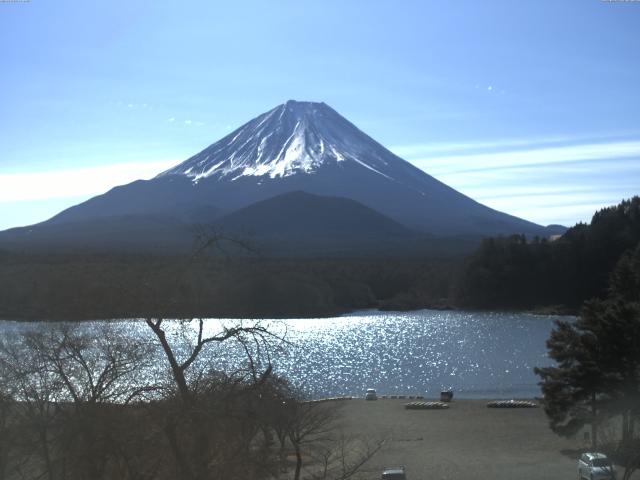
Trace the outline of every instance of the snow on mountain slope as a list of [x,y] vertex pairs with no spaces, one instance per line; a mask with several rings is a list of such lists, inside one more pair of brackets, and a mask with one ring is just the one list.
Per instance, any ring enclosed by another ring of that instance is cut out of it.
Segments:
[[[257,117],[185,161],[148,181],[139,181],[119,187],[60,213],[49,222],[58,223],[116,215],[141,214],[162,214],[195,221],[193,212],[214,210],[222,214],[227,214],[257,202],[289,192],[298,191],[321,196],[338,197],[354,200],[412,229],[436,235],[466,235],[477,236],[518,233],[545,235],[544,227],[487,207],[453,189],[389,151],[324,103],[289,101]],[[202,224],[211,221],[208,217],[200,219]]]
[[312,174],[323,166],[351,162],[387,178],[392,179],[388,160],[389,152],[324,103],[298,102],[290,100],[249,122],[214,144],[179,165],[160,174],[159,177],[169,175],[186,175],[196,183],[203,178],[214,177],[219,179],[234,180],[247,176],[281,178],[301,173]]

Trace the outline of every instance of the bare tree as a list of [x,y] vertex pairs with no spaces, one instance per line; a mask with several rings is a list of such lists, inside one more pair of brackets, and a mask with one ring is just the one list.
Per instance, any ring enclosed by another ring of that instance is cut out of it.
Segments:
[[294,480],[301,480],[304,458],[310,459],[311,463],[306,473],[306,478],[313,480],[346,480],[358,473],[368,460],[372,458],[380,449],[384,442],[380,440],[365,439],[355,436],[348,436],[343,433],[340,427],[341,413],[341,405],[334,402],[308,402],[298,400],[290,404],[288,417],[288,438],[294,451],[296,459],[294,475]]
[[[14,419],[20,426],[11,441],[20,452],[21,463],[30,465],[29,469],[40,477],[52,480],[56,478],[56,462],[53,446],[55,438],[55,424],[58,412],[54,402],[61,396],[62,386],[59,380],[48,373],[45,358],[37,351],[31,351],[24,342],[24,337],[19,337],[17,341],[10,342],[5,338],[0,344],[0,359],[2,382],[7,388],[7,393],[14,401]],[[20,464],[12,467],[24,475]]]
[[314,402],[301,402],[290,403],[289,424],[287,430],[288,437],[295,452],[296,460],[294,479],[299,480],[303,464],[303,449],[311,445],[326,442],[333,431],[335,427],[334,423],[337,417],[336,405]]
[[[165,358],[169,364],[175,384],[182,399],[186,402],[190,402],[191,391],[187,376],[187,371],[194,363],[202,352],[203,348],[209,344],[219,344],[231,339],[243,341],[249,336],[265,342],[270,338],[276,338],[266,328],[258,324],[247,326],[238,325],[229,328],[225,327],[219,333],[208,336],[204,336],[204,319],[196,319],[198,329],[194,345],[184,358],[180,359],[167,337],[167,333],[164,327],[164,318],[147,318],[146,323],[160,342]],[[181,322],[191,322],[191,320]]]
[[15,422],[12,421],[12,414],[15,407],[14,403],[10,397],[4,393],[4,388],[0,387],[0,480],[4,480],[8,478],[9,468],[9,463],[11,459],[13,445],[10,440],[14,435]]
[[[202,480],[212,478],[225,478],[222,473],[239,464],[241,455],[246,454],[260,428],[259,412],[254,400],[257,387],[261,387],[271,375],[272,370],[269,358],[271,343],[278,343],[280,339],[259,323],[248,325],[238,323],[230,327],[221,327],[219,332],[206,335],[204,319],[188,320],[170,323],[161,318],[147,318],[146,323],[159,342],[169,367],[176,392],[175,399],[168,399],[165,410],[163,430],[175,462],[177,473],[186,480]],[[214,357],[208,347],[235,341],[240,352],[244,352],[248,367],[238,374],[230,375],[213,370],[207,361]],[[170,327],[182,326],[193,335],[187,341],[177,345],[170,337]],[[195,321],[195,330],[188,329]]]
[[351,478],[361,471],[362,467],[382,448],[385,443],[383,439],[366,439],[356,436],[348,436],[341,433],[338,436],[322,446],[318,451],[316,455],[320,468],[310,476],[311,480],[346,480]]
[[11,386],[10,395],[14,401],[14,417],[20,420],[20,436],[14,439],[23,452],[22,476],[54,480],[60,478],[106,478],[115,463],[119,463],[118,453],[130,437],[131,425],[123,420],[124,408],[151,389],[135,379],[149,360],[149,345],[123,332],[116,325],[103,325],[99,328],[91,329],[63,324],[45,324],[34,330],[27,331],[11,342],[5,341],[0,345],[0,362],[4,383]]

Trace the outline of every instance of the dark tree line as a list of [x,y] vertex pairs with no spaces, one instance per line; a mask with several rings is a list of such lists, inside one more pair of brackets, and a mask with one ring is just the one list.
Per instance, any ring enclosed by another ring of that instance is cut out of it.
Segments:
[[640,243],[640,197],[635,197],[616,206],[597,211],[590,224],[579,224],[571,228],[561,237],[554,241],[538,238],[528,239],[521,235],[485,239],[476,252],[467,259],[456,284],[455,302],[459,307],[529,309],[538,307],[559,305],[576,311],[586,299],[606,297],[610,275],[622,255]]
[[[635,249],[627,251],[619,260],[612,274],[607,297],[603,300],[590,300],[584,304],[579,318],[575,321],[558,321],[547,343],[550,357],[558,363],[554,366],[536,369],[536,373],[540,376],[545,408],[552,430],[561,435],[571,437],[589,425],[593,448],[604,448],[626,466],[625,480],[640,466],[640,432],[637,425],[640,420],[640,244]],[[612,418],[619,431],[617,438],[601,440],[599,433],[604,426],[611,423]]]
[[32,320],[72,320],[144,317],[150,314],[176,318],[211,317],[257,318],[332,315],[358,309],[381,307],[388,308],[413,308],[448,305],[452,271],[448,261],[375,259],[364,260],[229,258],[214,257],[195,262],[189,257],[161,257],[58,255],[47,256],[27,255],[10,255],[0,261],[0,318]]
[[586,299],[605,297],[610,274],[623,253],[640,242],[640,197],[636,197],[595,213],[590,224],[577,224],[558,239],[529,238],[519,235],[484,239],[475,252],[467,257],[361,258],[322,259],[318,258],[264,258],[247,255],[225,256],[165,256],[113,254],[57,254],[0,252],[0,318],[34,320],[60,319],[65,320],[157,316],[188,318],[201,316],[245,318],[327,316],[363,308],[402,309],[437,308],[527,309],[551,307],[575,313]]

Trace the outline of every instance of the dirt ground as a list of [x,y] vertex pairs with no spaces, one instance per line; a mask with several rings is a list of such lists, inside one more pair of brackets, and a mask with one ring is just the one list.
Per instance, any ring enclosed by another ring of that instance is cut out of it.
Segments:
[[387,440],[382,450],[365,465],[362,478],[379,479],[384,466],[405,465],[408,480],[460,480],[464,479],[519,480],[539,479],[560,480],[577,478],[577,457],[580,451],[588,451],[584,439],[569,440],[556,436],[549,428],[542,408],[528,409],[491,409],[486,407],[487,400],[454,400],[448,410],[405,410],[404,405],[408,400],[380,399],[374,402],[356,399],[343,402],[344,425],[347,433],[361,435],[374,439],[383,437]]

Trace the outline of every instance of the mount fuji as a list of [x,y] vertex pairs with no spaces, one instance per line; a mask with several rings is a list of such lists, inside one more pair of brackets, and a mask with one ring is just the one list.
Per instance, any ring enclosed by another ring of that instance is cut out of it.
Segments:
[[[1,233],[0,240],[54,239],[61,244],[71,237],[88,245],[97,240],[96,225],[101,225],[103,234],[127,237],[129,242],[147,228],[148,237],[160,238],[185,236],[189,225],[206,223],[261,235],[261,225],[286,225],[282,232],[296,231],[296,221],[300,230],[309,231],[309,221],[300,205],[310,201],[309,216],[328,226],[325,233],[335,241],[347,225],[359,225],[347,215],[365,215],[369,227],[378,221],[384,228],[361,229],[361,236],[371,242],[371,235],[391,235],[395,238],[423,236],[457,236],[476,237],[499,234],[521,234],[545,236],[555,232],[534,223],[489,208],[456,191],[392,153],[324,103],[290,101],[257,117],[185,161],[147,181],[140,180],[118,187],[64,211],[44,223]],[[252,205],[282,196],[278,201],[260,205],[252,210]],[[296,215],[288,214],[290,204],[297,204]],[[336,201],[345,203],[344,208],[337,208]],[[251,214],[254,209],[260,217]]]

